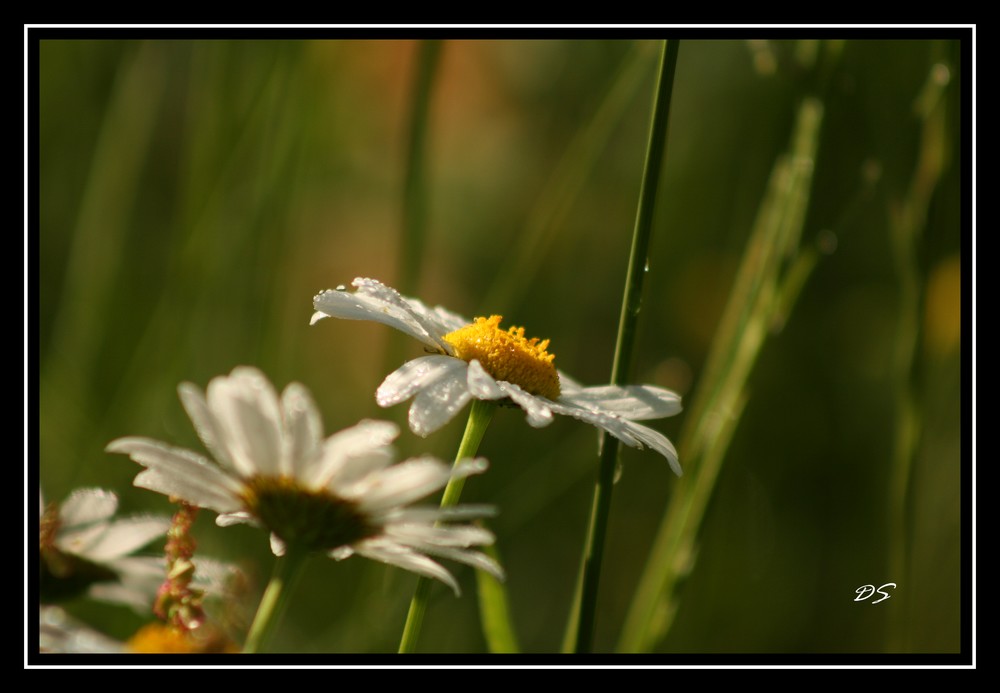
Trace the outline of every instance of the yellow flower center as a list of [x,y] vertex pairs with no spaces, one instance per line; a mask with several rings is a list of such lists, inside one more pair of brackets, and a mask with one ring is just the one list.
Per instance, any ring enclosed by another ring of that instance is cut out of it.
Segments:
[[477,317],[473,323],[452,332],[443,337],[454,349],[456,357],[466,361],[477,360],[489,374],[496,379],[516,384],[529,393],[555,400],[560,396],[559,376],[553,363],[555,356],[546,351],[550,340],[525,339],[523,327],[512,327],[505,331],[498,326],[503,316],[493,315],[488,318]]
[[242,498],[247,508],[263,525],[286,543],[311,551],[331,550],[354,542],[377,533],[378,528],[370,525],[366,517],[352,502],[337,497],[323,490],[314,490],[303,488],[293,479],[283,476],[277,477],[257,476],[247,481]]
[[134,653],[157,654],[220,653],[237,653],[239,648],[222,634],[214,631],[203,633],[198,631],[190,632],[162,623],[154,622],[141,627],[127,642],[128,650]]

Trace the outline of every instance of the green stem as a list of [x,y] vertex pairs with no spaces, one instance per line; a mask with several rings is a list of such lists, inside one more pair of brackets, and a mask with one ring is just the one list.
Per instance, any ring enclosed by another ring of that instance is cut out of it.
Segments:
[[[495,405],[493,401],[473,400],[465,430],[455,460],[456,466],[461,460],[476,456],[481,441],[491,420]],[[427,604],[431,583],[430,578],[420,577],[410,605],[399,648],[399,653],[411,653],[415,650]],[[446,486],[439,506],[444,508],[456,505],[460,497],[465,479],[453,477]]]
[[[665,157],[666,136],[678,50],[678,40],[666,41],[663,47],[644,167],[644,171],[622,306],[611,383],[619,385],[626,383],[633,350],[652,227],[652,219],[662,162]],[[591,651],[600,572],[619,447],[619,442],[605,433],[602,437],[602,451],[591,520],[585,550],[580,608],[575,651],[579,653]]]
[[289,546],[284,556],[276,559],[273,575],[264,593],[244,644],[243,653],[250,654],[259,652],[268,642],[278,621],[286,608],[290,594],[302,572],[308,553]]

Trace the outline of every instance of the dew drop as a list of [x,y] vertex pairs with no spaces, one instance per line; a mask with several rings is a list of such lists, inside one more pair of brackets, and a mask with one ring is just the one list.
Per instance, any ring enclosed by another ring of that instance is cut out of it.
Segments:
[[817,236],[817,242],[820,252],[826,255],[831,255],[836,251],[838,243],[837,235],[831,229],[822,229]]
[[620,456],[616,461],[615,469],[613,479],[613,484],[617,485],[621,479],[623,474],[624,466],[622,462]]

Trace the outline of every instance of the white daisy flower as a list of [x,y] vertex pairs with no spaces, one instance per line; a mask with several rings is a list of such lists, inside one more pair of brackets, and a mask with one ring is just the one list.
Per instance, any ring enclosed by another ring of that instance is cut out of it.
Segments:
[[503,573],[495,561],[470,547],[493,543],[493,533],[472,525],[441,525],[439,521],[469,519],[490,515],[492,509],[477,505],[445,509],[406,506],[444,487],[449,480],[483,472],[488,465],[484,459],[463,460],[453,468],[432,457],[415,458],[393,465],[392,443],[399,431],[393,423],[367,420],[324,439],[320,416],[307,389],[295,382],[287,386],[280,398],[266,377],[254,368],[238,367],[229,375],[212,379],[205,394],[189,382],[179,385],[180,398],[202,441],[215,458],[216,465],[200,454],[146,438],[124,437],[107,445],[108,452],[125,453],[147,469],[136,477],[134,484],[218,512],[218,526],[247,523],[270,530],[273,553],[283,556],[286,546],[325,553],[338,560],[357,554],[440,580],[460,592],[453,575],[427,554],[475,566],[502,579]]
[[681,475],[675,448],[664,435],[635,421],[664,418],[681,412],[680,396],[670,390],[649,385],[583,387],[555,368],[554,355],[548,352],[549,340],[525,339],[523,328],[500,329],[501,316],[479,317],[473,323],[440,307],[429,308],[416,299],[405,297],[374,279],[358,278],[353,281],[354,293],[342,288],[324,291],[315,296],[311,325],[326,317],[378,321],[411,335],[438,353],[410,360],[386,378],[375,393],[378,404],[387,407],[414,398],[408,414],[411,430],[424,437],[450,421],[471,399],[509,401],[525,410],[528,423],[538,428],[552,423],[554,413],[569,416],[596,426],[630,446],[641,449],[647,446],[665,456],[674,472]]
[[150,516],[114,518],[119,499],[113,492],[96,488],[76,489],[61,505],[51,504],[46,507],[40,491],[40,597],[42,602],[56,602],[85,594],[98,600],[129,605],[139,611],[148,611],[165,573],[162,556],[137,556],[132,554],[154,540],[165,535],[170,525],[170,518]]

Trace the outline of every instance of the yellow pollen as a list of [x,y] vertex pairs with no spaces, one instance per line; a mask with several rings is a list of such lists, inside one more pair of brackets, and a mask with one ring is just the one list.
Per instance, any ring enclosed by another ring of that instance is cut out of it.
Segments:
[[550,340],[525,339],[523,327],[511,327],[505,331],[498,326],[503,316],[493,315],[488,318],[478,317],[471,323],[442,337],[454,348],[456,357],[466,361],[477,360],[489,374],[496,379],[516,384],[529,393],[555,400],[560,396],[559,376],[553,363],[555,356],[546,351]]
[[163,623],[149,623],[138,630],[126,643],[128,650],[134,653],[165,654],[212,653],[236,653],[239,649],[221,633],[214,632],[203,635],[184,631]]

